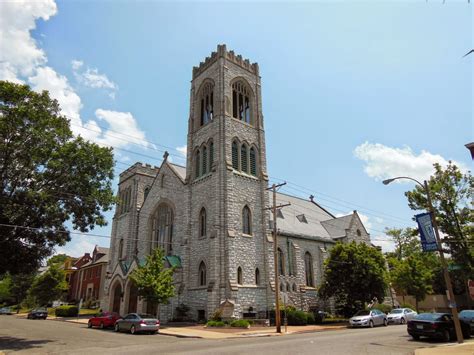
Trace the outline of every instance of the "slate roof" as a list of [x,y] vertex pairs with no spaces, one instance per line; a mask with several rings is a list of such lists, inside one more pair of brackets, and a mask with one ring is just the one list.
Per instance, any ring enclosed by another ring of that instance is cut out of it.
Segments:
[[168,163],[181,179],[184,181],[186,177],[186,167],[185,167],[171,163],[168,162]]
[[[331,236],[326,229],[322,226],[321,221],[327,220],[333,217],[332,215],[321,207],[308,200],[306,200],[293,196],[281,193],[277,193],[277,205],[288,203],[292,205],[281,209],[281,213],[277,220],[277,227],[281,235],[298,236],[316,240],[332,242]],[[269,190],[269,196],[271,202],[272,200],[272,192]],[[306,218],[300,218],[302,214]],[[304,222],[305,219],[308,223]]]
[[321,222],[322,226],[326,229],[330,236],[334,238],[338,238],[346,236],[346,229],[349,229],[350,224],[354,215],[351,214],[346,216],[336,218],[329,220],[323,221]]

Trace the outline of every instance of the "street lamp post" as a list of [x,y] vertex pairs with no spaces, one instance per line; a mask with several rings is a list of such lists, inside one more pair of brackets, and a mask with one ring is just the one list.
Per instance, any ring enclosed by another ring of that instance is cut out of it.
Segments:
[[428,208],[431,214],[431,218],[434,229],[439,253],[443,270],[444,277],[448,293],[450,303],[450,307],[452,311],[456,334],[458,343],[463,343],[463,338],[461,326],[458,315],[457,306],[455,300],[450,276],[448,270],[446,260],[444,254],[436,220],[435,210],[432,204],[431,196],[428,185],[426,179],[423,184],[414,178],[402,176],[384,180],[383,183],[385,186],[396,180],[401,179],[407,179],[413,181],[422,187],[425,192],[427,196]]

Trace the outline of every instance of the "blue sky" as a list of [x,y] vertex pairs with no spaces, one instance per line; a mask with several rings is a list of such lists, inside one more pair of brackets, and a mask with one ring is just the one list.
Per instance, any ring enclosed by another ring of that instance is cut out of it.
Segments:
[[[345,214],[356,209],[362,214],[375,243],[389,250],[390,244],[383,235],[383,228],[412,226],[412,214],[402,193],[414,186],[405,183],[383,186],[380,180],[396,175],[408,175],[422,179],[430,176],[432,163],[453,160],[466,170],[473,166],[464,144],[474,141],[472,84],[474,55],[461,57],[473,47],[472,6],[465,1],[442,1],[368,2],[254,2],[64,1],[40,0],[33,2],[12,2],[0,4],[2,41],[0,53],[0,78],[28,83],[36,90],[49,89],[73,123],[73,131],[90,139],[122,149],[116,151],[117,174],[137,160],[159,165],[166,145],[174,162],[181,163],[186,138],[192,66],[197,65],[221,43],[260,65],[267,148],[268,171],[272,181],[286,180],[291,182],[281,191],[306,197],[312,192],[320,203],[336,214]],[[108,238],[74,236],[73,241],[57,251],[78,255],[91,251],[94,244],[108,246]],[[110,235],[110,226],[93,230],[95,234]],[[135,155],[130,151],[156,158]]]

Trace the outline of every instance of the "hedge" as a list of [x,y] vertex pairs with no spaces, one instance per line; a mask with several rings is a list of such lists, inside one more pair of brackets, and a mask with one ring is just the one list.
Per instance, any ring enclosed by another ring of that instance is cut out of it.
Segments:
[[249,321],[242,319],[238,319],[240,320],[236,320],[230,323],[231,327],[248,328],[250,325]]
[[60,306],[55,309],[55,315],[58,317],[73,317],[77,316],[79,311],[77,306],[71,305],[63,305],[65,306]]
[[208,327],[224,327],[225,325],[226,324],[222,321],[219,321],[211,320],[206,323],[207,328]]

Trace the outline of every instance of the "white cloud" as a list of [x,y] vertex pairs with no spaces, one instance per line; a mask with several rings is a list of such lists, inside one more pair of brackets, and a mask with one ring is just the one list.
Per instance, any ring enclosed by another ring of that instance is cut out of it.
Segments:
[[18,82],[21,76],[27,76],[32,75],[37,67],[46,63],[47,59],[43,50],[37,47],[35,40],[30,35],[30,31],[36,27],[35,21],[40,18],[46,21],[58,11],[54,0],[39,0],[35,1],[21,0],[15,1],[6,1],[2,2],[0,14],[0,72],[1,78]]
[[392,239],[389,237],[385,235],[377,235],[371,237],[371,241],[374,245],[379,246],[381,247],[383,252],[389,252],[395,250],[395,245]]
[[80,69],[83,65],[84,64],[83,61],[79,60],[72,60],[71,63],[72,69],[75,71]]
[[[54,254],[65,254],[74,257],[78,257],[82,256],[86,253],[92,253],[95,247],[95,245],[99,244],[95,237],[93,238],[86,235],[73,235],[70,242],[69,242],[64,246],[60,247],[56,247]],[[108,245],[105,246],[108,247]]]
[[113,82],[104,74],[99,73],[98,68],[92,68],[88,67],[84,70],[81,71],[84,65],[84,62],[80,60],[72,60],[71,64],[73,71],[75,77],[79,83],[87,87],[99,89],[105,89],[110,91],[108,95],[110,98],[115,99],[116,93],[118,86]]
[[187,153],[187,145],[185,145],[183,146],[177,147],[176,150],[184,157],[186,157]]
[[[414,153],[410,147],[406,146],[402,148],[395,148],[386,146],[378,143],[374,144],[366,142],[355,148],[353,153],[358,159],[362,160],[366,163],[364,170],[367,175],[378,180],[400,176],[409,176],[419,180],[427,179],[434,171],[433,164],[438,163],[445,167],[449,161],[440,155],[433,154],[424,150],[419,154]],[[453,162],[462,170],[468,170],[463,164],[458,162]],[[399,180],[401,183],[407,181]]]

